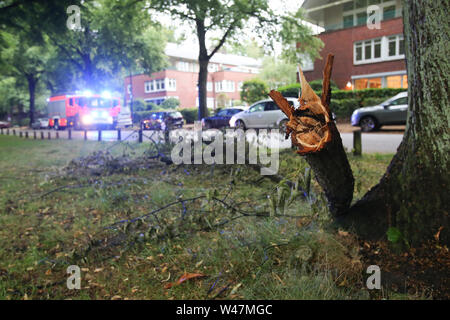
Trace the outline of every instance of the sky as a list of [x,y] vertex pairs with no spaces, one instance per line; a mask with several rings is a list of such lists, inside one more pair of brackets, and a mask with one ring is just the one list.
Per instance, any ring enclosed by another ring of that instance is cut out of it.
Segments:
[[[188,47],[192,46],[193,49],[198,50],[198,41],[195,33],[189,24],[174,20],[170,15],[152,13],[152,17],[164,25],[176,31],[174,36],[179,37],[183,35],[187,38],[183,45],[188,46]],[[296,12],[300,8],[304,1],[305,0],[269,0],[269,5],[275,13],[280,14],[291,12]],[[246,39],[255,38],[258,42],[258,36],[251,29],[256,27],[250,25],[242,34],[246,35]],[[211,32],[207,35],[209,39],[214,38],[218,38],[222,36],[222,33],[218,32]],[[279,55],[281,52],[281,44],[276,42],[274,43],[275,55]],[[208,46],[211,42],[209,40],[207,44]]]

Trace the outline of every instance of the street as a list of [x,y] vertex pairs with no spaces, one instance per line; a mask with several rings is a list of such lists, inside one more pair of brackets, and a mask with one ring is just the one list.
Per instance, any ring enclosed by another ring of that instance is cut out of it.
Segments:
[[[363,153],[395,153],[403,137],[402,133],[362,133],[362,149]],[[16,130],[16,135],[19,136],[21,131],[24,138],[27,131],[30,139],[34,139],[34,133],[36,133],[36,139],[41,139],[41,133],[46,140],[50,132],[50,139],[56,139],[56,131],[52,130],[30,130],[15,128],[16,129],[9,128],[10,135],[13,135],[13,130]],[[263,138],[263,143],[272,147],[283,149],[291,147],[291,139],[284,140],[284,136],[280,135],[274,140],[269,143]],[[163,132],[146,130],[142,134],[142,140],[144,143],[152,140],[156,142],[161,142],[164,138]],[[121,131],[121,141],[137,142],[139,138],[139,131],[127,129]],[[118,131],[114,130],[105,130],[101,132],[101,141],[112,142],[118,140]],[[353,133],[349,132],[340,133],[343,144],[347,151],[353,150]],[[99,141],[99,131],[86,131],[86,139],[92,141]],[[175,130],[170,132],[170,139],[175,142],[178,135],[185,135],[187,131],[190,134],[193,130],[187,130],[183,132]],[[84,140],[84,131],[71,131],[71,138],[75,140]],[[68,130],[58,131],[59,139],[68,139],[69,134]],[[203,137],[210,139],[214,131],[208,130],[203,132]],[[2,134],[6,134],[6,129],[4,129]]]

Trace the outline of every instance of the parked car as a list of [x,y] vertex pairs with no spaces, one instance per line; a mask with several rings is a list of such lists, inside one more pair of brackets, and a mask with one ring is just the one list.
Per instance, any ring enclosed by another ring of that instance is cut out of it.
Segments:
[[244,111],[244,109],[242,108],[229,108],[221,110],[216,114],[216,115],[202,119],[202,127],[207,129],[212,128],[218,128],[225,127],[229,126],[229,122],[232,116],[240,112]]
[[177,111],[158,111],[160,112],[155,112],[151,114],[148,118],[141,121],[141,130],[169,130],[177,128],[182,128],[184,123],[184,119],[181,113]]
[[10,128],[11,125],[10,122],[6,121],[0,121],[0,128]]
[[[285,127],[288,120],[286,116],[271,99],[267,99],[256,102],[246,110],[232,116],[229,123],[231,127],[244,129],[251,128],[280,128],[280,130],[285,131]],[[298,109],[299,103],[297,98],[286,98],[290,104]]]
[[47,129],[49,126],[49,120],[46,118],[38,118],[31,124],[31,128],[36,130],[37,129]]
[[351,120],[352,126],[360,126],[363,132],[368,132],[377,130],[384,125],[397,125],[406,124],[408,105],[408,92],[402,92],[387,100],[379,105],[360,108],[355,110],[352,115]]

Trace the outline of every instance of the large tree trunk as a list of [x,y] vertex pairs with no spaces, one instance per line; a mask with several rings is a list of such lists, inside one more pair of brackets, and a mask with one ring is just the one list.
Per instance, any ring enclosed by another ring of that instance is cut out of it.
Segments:
[[405,242],[414,245],[436,238],[449,245],[450,234],[449,230],[450,182],[450,110],[448,88],[450,82],[448,38],[450,31],[448,16],[448,4],[446,0],[411,0],[404,2],[404,32],[406,39],[406,49],[409,89],[409,107],[407,127],[402,143],[381,181],[350,209],[348,214],[338,220],[343,226],[353,226],[357,233],[367,238],[380,238],[385,236],[390,226],[399,229]]

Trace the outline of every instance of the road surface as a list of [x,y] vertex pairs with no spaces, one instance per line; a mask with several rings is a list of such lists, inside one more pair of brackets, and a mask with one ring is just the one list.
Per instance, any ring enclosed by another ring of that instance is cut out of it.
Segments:
[[[395,153],[403,137],[403,134],[385,133],[362,133],[362,149],[363,153]],[[15,128],[9,128],[9,134],[12,135],[12,130],[15,129],[17,137],[21,131],[24,138],[27,131],[30,139],[33,139],[36,131],[36,138],[41,140],[41,131],[46,140],[50,132],[51,139],[55,139],[57,133],[53,130],[35,130]],[[275,140],[268,142],[264,139],[263,143],[272,147],[277,147],[281,149],[291,147],[291,143],[290,139],[284,140],[283,136],[279,135]],[[163,133],[159,131],[143,131],[143,142],[150,142],[152,139],[158,143],[164,139]],[[132,142],[137,142],[139,137],[138,131],[128,130],[121,130],[121,139]],[[350,152],[353,148],[353,133],[341,133],[341,137],[345,148]],[[106,130],[101,133],[101,141],[117,141],[118,136],[118,132],[114,130]],[[84,140],[84,131],[72,131],[71,134],[73,140]],[[98,140],[98,131],[87,131],[86,138],[94,141]],[[68,139],[68,130],[58,131],[59,139]],[[203,133],[205,137],[210,137],[213,133],[213,131],[208,130]],[[171,139],[176,139],[177,130],[171,131]],[[193,130],[183,130],[184,135],[189,135],[193,134]],[[3,129],[3,133],[6,134],[6,129]]]

